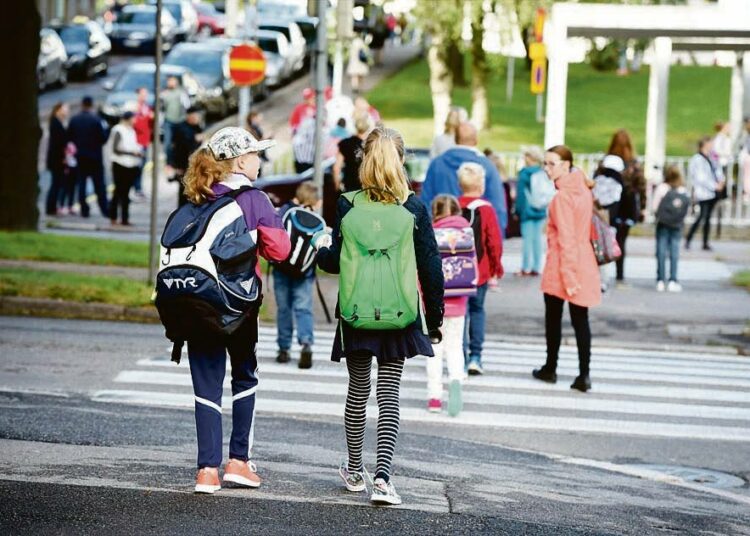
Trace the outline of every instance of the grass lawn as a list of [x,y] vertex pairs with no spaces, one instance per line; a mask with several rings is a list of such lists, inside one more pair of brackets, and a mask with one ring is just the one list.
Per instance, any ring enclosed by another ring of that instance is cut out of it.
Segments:
[[[612,133],[619,128],[627,128],[634,137],[639,155],[644,153],[647,96],[649,71],[646,65],[640,73],[619,77],[613,72],[601,73],[584,64],[570,64],[569,69],[566,141],[575,152],[600,152],[606,150]],[[667,138],[667,155],[688,155],[694,152],[695,143],[702,135],[711,134],[714,122],[727,119],[731,70],[727,68],[680,66],[673,66],[670,71]],[[408,147],[429,147],[432,142],[432,106],[429,88],[429,71],[426,60],[416,60],[390,78],[383,81],[368,94],[368,99],[380,112],[386,124],[401,131]],[[536,97],[529,93],[529,74],[523,61],[516,60],[514,95],[511,105],[505,101],[505,83],[506,59],[494,55],[489,61],[492,68],[489,86],[492,128],[480,136],[480,148],[491,147],[496,150],[518,150],[521,144],[542,144],[544,127],[535,121]],[[471,90],[467,87],[454,89],[453,102],[470,110]]]
[[732,275],[732,282],[736,285],[744,288],[750,292],[750,270],[742,270]]
[[19,269],[12,268],[8,269],[0,268],[0,295],[55,299],[88,303],[95,302],[134,307],[149,305],[153,288],[141,282],[125,278],[87,275],[50,271]]
[[82,264],[105,265],[133,267],[148,267],[148,245],[145,243],[114,240],[29,232],[0,232],[0,258],[6,259],[48,261]]

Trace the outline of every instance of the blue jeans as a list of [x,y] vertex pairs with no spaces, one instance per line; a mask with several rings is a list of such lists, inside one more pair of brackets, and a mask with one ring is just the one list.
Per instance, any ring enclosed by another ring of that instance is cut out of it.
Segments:
[[175,123],[165,120],[163,124],[163,148],[167,164],[172,165],[172,145],[174,130],[180,123]]
[[522,262],[521,267],[522,271],[526,271],[541,272],[541,261],[543,244],[542,239],[542,230],[546,219],[538,219],[536,220],[530,219],[522,221],[520,225],[522,238]]
[[277,342],[280,350],[287,350],[291,348],[295,320],[297,327],[297,337],[300,345],[313,344],[314,340],[313,330],[314,326],[313,307],[313,291],[314,277],[306,277],[301,279],[293,278],[275,270],[273,275],[274,289],[277,305]]
[[477,288],[477,292],[475,296],[469,297],[468,302],[464,336],[464,353],[465,363],[469,362],[470,358],[475,358],[481,365],[481,356],[485,335],[485,314],[484,305],[485,299],[488,289],[488,282]]
[[657,268],[657,281],[665,281],[666,257],[669,252],[670,266],[670,281],[678,281],[677,275],[681,234],[681,229],[668,227],[661,224],[657,224],[656,231],[656,246]]

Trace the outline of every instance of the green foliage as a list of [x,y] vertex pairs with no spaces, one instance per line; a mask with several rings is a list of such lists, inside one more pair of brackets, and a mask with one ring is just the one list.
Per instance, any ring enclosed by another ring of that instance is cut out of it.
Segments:
[[592,46],[587,55],[587,60],[592,67],[599,71],[612,71],[616,69],[618,65],[621,43],[616,40],[612,40],[601,48],[597,48],[592,40]]
[[88,303],[103,303],[124,306],[136,307],[149,305],[152,288],[138,281],[122,278],[50,271],[9,268],[0,268],[0,296],[20,296],[36,298],[46,298]]
[[[633,134],[639,153],[643,155],[645,140],[645,123],[649,72],[646,65],[640,72],[621,77],[612,72],[599,72],[584,64],[571,64],[569,69],[566,141],[577,152],[595,152],[605,150],[611,135],[617,128],[627,128]],[[673,66],[670,71],[667,138],[667,154],[672,155],[690,155],[697,139],[708,132],[716,121],[726,117],[731,69],[711,67]],[[488,87],[492,128],[480,136],[480,145],[498,150],[518,150],[521,144],[542,144],[544,125],[535,122],[535,97],[529,93],[529,73],[521,68],[517,59],[513,103],[507,104],[505,97],[505,78],[507,59],[490,54],[487,58],[489,68]],[[409,147],[428,147],[432,144],[433,131],[431,98],[429,92],[429,71],[426,61],[416,60],[390,78],[384,80],[367,95],[370,102],[378,108],[388,126],[400,129]],[[456,88],[453,103],[470,109],[472,92],[467,88]]]
[[742,270],[732,275],[732,282],[734,285],[742,287],[749,291],[750,291],[750,270]]
[[0,232],[0,258],[11,259],[62,262],[84,264],[138,267],[148,267],[148,247],[146,243],[41,233],[33,232]]

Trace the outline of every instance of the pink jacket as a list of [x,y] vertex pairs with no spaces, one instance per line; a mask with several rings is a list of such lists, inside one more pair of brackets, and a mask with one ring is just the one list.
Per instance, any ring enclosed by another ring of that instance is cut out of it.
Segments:
[[[590,240],[591,225],[593,210],[593,195],[585,183],[586,178],[582,171],[575,169],[555,182],[555,186],[559,191],[549,206],[548,245],[546,261],[541,286],[543,292],[584,307],[593,307],[601,302],[601,290],[599,270]],[[575,289],[572,296],[567,293],[571,289]]]
[[[444,317],[462,317],[466,315],[468,296],[459,296],[457,297],[448,297],[444,298],[444,304],[445,308]],[[433,228],[456,228],[460,229],[470,227],[470,222],[461,216],[449,216],[433,222]]]

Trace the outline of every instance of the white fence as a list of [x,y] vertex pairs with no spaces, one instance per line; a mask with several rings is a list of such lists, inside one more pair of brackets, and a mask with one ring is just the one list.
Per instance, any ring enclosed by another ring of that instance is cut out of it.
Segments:
[[[745,191],[742,175],[741,166],[737,161],[731,160],[723,169],[726,180],[728,198],[720,203],[715,210],[715,219],[726,225],[750,226],[750,192]],[[507,177],[516,177],[518,171],[524,166],[523,154],[519,152],[500,152],[499,154],[506,169]],[[575,164],[585,171],[591,177],[605,154],[600,153],[575,154]],[[666,159],[666,166],[676,165],[681,171],[686,182],[688,188],[692,193],[692,189],[687,172],[687,165],[690,157],[668,157]],[[652,189],[659,183],[649,184],[648,194],[650,198]],[[650,202],[647,206],[649,216],[652,216]]]

